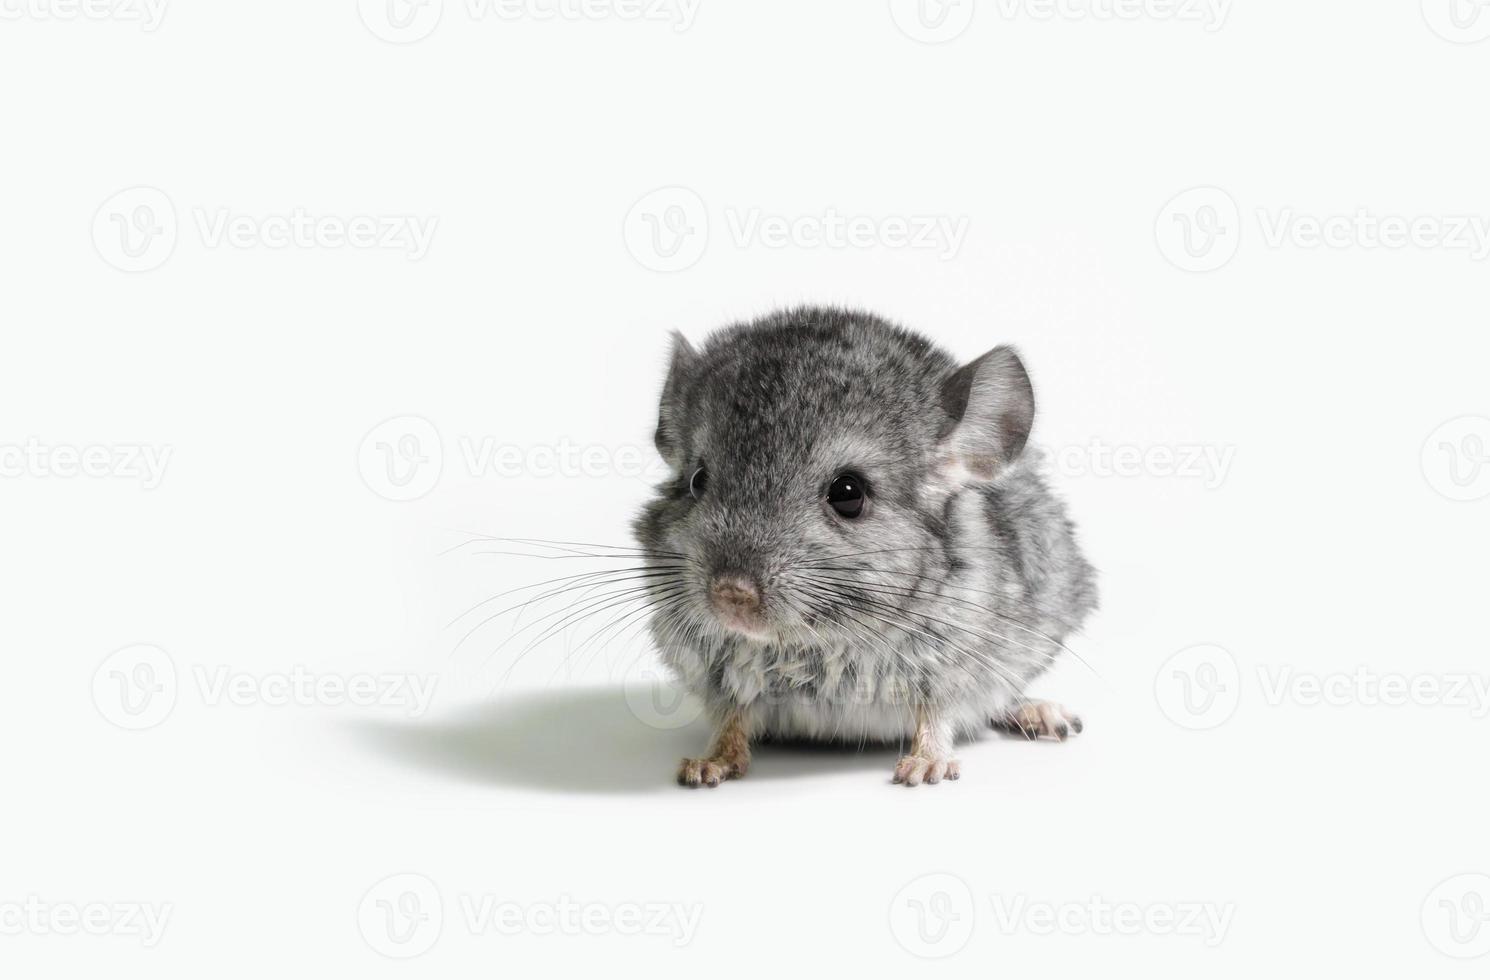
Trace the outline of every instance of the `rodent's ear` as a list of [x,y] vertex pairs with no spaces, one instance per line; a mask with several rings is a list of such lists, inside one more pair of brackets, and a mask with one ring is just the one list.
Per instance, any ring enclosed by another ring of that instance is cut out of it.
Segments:
[[674,470],[682,466],[681,451],[682,424],[679,416],[681,411],[681,392],[697,360],[697,352],[681,332],[672,331],[672,350],[669,370],[660,401],[658,420],[654,441],[659,454]]
[[939,463],[965,482],[987,481],[1018,457],[1026,445],[1034,420],[1034,393],[1029,377],[1017,353],[1010,347],[1000,345],[956,371],[942,386],[942,403],[950,418],[939,442]]

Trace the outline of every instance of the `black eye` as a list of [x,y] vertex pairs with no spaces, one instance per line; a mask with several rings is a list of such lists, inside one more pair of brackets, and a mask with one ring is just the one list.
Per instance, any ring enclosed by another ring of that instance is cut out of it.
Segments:
[[866,499],[863,480],[855,474],[843,473],[833,478],[828,487],[827,499],[829,504],[840,516],[851,519],[859,517],[863,511]]
[[696,499],[700,498],[706,489],[708,480],[708,475],[705,468],[701,467],[694,471],[689,483],[689,490],[692,497]]

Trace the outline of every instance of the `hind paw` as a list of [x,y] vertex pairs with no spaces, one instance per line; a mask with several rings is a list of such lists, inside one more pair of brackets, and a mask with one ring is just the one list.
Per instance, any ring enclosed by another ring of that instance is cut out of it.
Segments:
[[1012,710],[1004,716],[991,720],[994,727],[1024,735],[1028,739],[1033,740],[1042,736],[1064,741],[1070,734],[1080,734],[1084,727],[1079,717],[1056,702],[1028,702]]

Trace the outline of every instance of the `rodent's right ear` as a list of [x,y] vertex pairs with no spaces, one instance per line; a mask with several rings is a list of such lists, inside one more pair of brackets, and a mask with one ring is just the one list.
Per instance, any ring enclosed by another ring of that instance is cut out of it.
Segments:
[[940,469],[957,482],[972,483],[987,482],[1019,456],[1027,443],[1034,417],[1034,395],[1030,379],[1018,354],[1011,347],[999,346],[954,372],[943,385],[942,399],[949,421],[938,448]]
[[698,359],[697,352],[681,332],[674,330],[672,334],[672,350],[667,378],[661,395],[657,425],[654,440],[658,452],[671,468],[678,470],[682,465],[682,392]]

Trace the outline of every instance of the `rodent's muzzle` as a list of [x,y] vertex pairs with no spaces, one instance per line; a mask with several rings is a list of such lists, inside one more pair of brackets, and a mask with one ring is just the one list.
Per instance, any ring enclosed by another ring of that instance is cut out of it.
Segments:
[[709,592],[710,604],[721,623],[726,627],[752,637],[760,637],[766,632],[762,612],[762,599],[759,587],[749,579],[738,575],[720,575],[714,579]]

